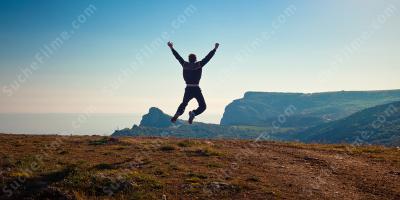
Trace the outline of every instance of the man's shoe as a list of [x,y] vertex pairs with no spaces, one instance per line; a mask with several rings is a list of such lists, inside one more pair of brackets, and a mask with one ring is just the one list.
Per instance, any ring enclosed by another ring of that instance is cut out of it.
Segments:
[[176,122],[179,116],[177,115],[175,115],[171,118],[171,122],[174,123]]
[[189,118],[188,123],[191,124],[192,124],[195,117],[196,116],[194,112],[192,111],[190,111],[189,114]]

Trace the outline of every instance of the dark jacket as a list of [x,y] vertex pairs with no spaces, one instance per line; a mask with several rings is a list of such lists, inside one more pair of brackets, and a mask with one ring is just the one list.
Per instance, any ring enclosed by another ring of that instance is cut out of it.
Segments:
[[175,49],[171,48],[172,52],[175,57],[183,67],[183,77],[187,85],[188,84],[199,84],[201,77],[202,73],[202,69],[210,60],[214,55],[217,49],[213,49],[205,58],[200,61],[192,63],[188,62],[185,61],[178,53]]

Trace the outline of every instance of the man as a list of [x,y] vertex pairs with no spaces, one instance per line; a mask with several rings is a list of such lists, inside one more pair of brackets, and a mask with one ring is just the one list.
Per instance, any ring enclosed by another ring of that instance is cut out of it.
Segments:
[[203,59],[201,61],[197,61],[196,55],[191,53],[188,57],[189,62],[185,61],[177,52],[173,47],[173,43],[168,41],[168,45],[172,51],[172,52],[175,57],[183,67],[183,77],[185,81],[187,86],[186,86],[184,95],[182,103],[179,106],[177,110],[175,115],[171,118],[171,122],[175,123],[178,118],[184,113],[186,107],[191,99],[195,98],[198,103],[198,108],[194,110],[189,112],[189,121],[188,119],[189,124],[192,124],[195,117],[205,111],[206,107],[206,104],[199,85],[202,73],[202,69],[210,60],[214,55],[219,46],[218,42],[215,44],[215,48]]

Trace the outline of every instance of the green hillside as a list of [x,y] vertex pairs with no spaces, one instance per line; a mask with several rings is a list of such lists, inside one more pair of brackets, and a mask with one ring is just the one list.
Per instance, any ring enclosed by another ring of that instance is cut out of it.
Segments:
[[388,91],[352,91],[330,92],[306,94],[304,93],[282,93],[260,92],[247,92],[243,98],[235,100],[226,107],[223,117],[221,121],[221,125],[248,125],[272,127],[273,123],[279,120],[278,116],[285,117],[279,125],[281,127],[309,127],[336,120],[341,119],[361,110],[371,107],[396,101],[400,101],[400,90],[390,90]]
[[295,139],[306,142],[333,143],[340,143],[342,142],[358,144],[378,144],[390,146],[400,146],[400,101],[396,102],[377,106],[360,111],[350,116],[340,120],[320,125],[309,129],[294,136]]

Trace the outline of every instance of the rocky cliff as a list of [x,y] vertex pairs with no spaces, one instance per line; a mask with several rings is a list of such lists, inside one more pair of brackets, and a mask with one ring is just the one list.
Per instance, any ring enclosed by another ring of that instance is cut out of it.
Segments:
[[235,100],[226,107],[224,114],[221,120],[221,125],[248,125],[272,127],[278,126],[281,127],[300,127],[305,128],[340,119],[348,116],[364,109],[375,106],[400,100],[400,90],[391,90],[389,91],[363,91],[349,92],[345,91],[337,92],[311,93],[313,94],[297,93],[284,93],[262,92],[246,92],[243,98]]

